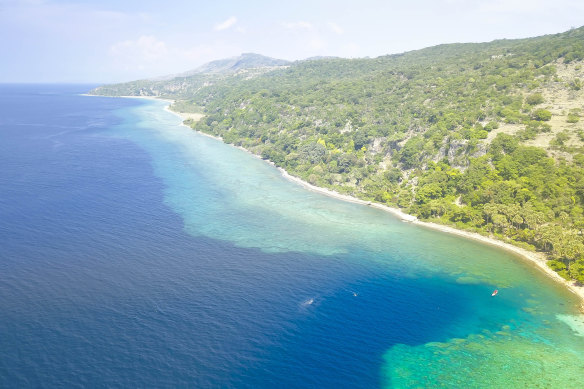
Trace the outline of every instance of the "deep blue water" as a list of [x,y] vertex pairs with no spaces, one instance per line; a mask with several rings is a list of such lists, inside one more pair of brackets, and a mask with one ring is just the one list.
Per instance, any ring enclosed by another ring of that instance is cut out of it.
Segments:
[[[273,168],[239,150],[190,132],[158,102],[81,96],[91,85],[2,85],[0,93],[0,387],[197,387],[310,388],[379,387],[387,383],[382,370],[388,364],[384,356],[395,345],[413,347],[500,329],[503,323],[531,334],[557,313],[574,313],[568,296],[545,279],[538,288],[525,281],[538,274],[527,266],[494,249],[409,226],[375,210],[318,196],[283,180]],[[499,300],[489,298],[497,274],[511,274]],[[461,259],[470,252],[486,258],[476,273]],[[231,158],[237,158],[240,172],[214,171]],[[536,318],[525,307],[534,306],[550,315]],[[259,175],[261,188],[245,193]],[[177,131],[173,140],[168,131]]]

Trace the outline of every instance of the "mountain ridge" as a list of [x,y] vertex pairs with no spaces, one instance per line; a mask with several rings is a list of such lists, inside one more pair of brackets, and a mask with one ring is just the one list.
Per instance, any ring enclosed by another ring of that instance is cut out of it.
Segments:
[[292,62],[285,60],[277,59],[254,53],[242,53],[241,55],[212,61],[204,64],[190,71],[178,74],[177,77],[187,77],[195,74],[206,73],[232,73],[244,69],[267,67],[275,67],[288,65]]
[[171,95],[177,95],[177,91],[186,96],[204,86],[226,77],[234,76],[245,73],[249,78],[282,67],[288,66],[291,62],[286,60],[277,59],[253,53],[243,53],[238,56],[211,61],[191,70],[182,73],[123,83],[112,84],[101,86],[89,91],[89,94],[116,96],[144,96],[161,97]]

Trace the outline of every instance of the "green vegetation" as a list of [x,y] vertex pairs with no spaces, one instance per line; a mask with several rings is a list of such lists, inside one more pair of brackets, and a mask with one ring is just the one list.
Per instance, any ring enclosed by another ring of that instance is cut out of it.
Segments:
[[551,119],[552,115],[550,111],[543,109],[538,109],[533,112],[533,119],[537,120],[538,121],[548,121]]
[[570,111],[567,116],[567,122],[573,124],[579,122],[580,118],[580,111],[579,109],[575,109]]
[[535,93],[530,95],[525,99],[525,101],[526,103],[532,106],[540,104],[544,102],[544,99],[541,93]]
[[[96,91],[105,94],[151,93],[178,100],[173,109],[204,113],[205,117],[192,125],[196,130],[222,137],[225,142],[241,146],[311,183],[364,199],[399,207],[421,218],[493,236],[525,248],[548,253],[551,267],[564,277],[584,282],[584,149],[581,145],[584,135],[581,129],[558,131],[552,126],[557,113],[547,106],[549,93],[560,90],[582,101],[580,78],[561,79],[556,69],[580,63],[584,57],[584,27],[559,34],[520,40],[502,40],[489,43],[443,45],[406,53],[370,59],[324,59],[297,62],[278,69],[248,69],[245,74],[201,74],[164,81],[135,82]],[[550,136],[549,149],[527,145],[541,136]],[[579,127],[579,108],[562,121]],[[568,145],[572,141],[579,142],[580,146]]]

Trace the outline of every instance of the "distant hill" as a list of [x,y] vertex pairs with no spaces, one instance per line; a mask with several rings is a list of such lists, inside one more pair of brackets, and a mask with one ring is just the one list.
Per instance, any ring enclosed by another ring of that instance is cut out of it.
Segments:
[[241,70],[247,69],[276,67],[290,65],[289,61],[267,57],[259,54],[251,53],[243,53],[240,56],[217,60],[207,63],[195,69],[178,75],[179,76],[185,77],[197,74],[235,73]]
[[208,86],[223,78],[244,75],[249,78],[290,64],[289,61],[267,57],[259,54],[249,53],[244,53],[239,56],[210,62],[190,71],[175,75],[158,77],[153,79],[140,80],[124,83],[101,86],[89,92],[89,94],[115,96],[145,96],[185,98],[194,93],[203,86]]

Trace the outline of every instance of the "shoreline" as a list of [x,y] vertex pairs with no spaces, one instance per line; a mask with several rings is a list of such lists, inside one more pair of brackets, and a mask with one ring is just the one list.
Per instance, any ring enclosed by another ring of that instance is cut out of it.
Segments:
[[302,186],[307,189],[337,199],[376,208],[400,218],[404,222],[408,222],[422,227],[455,235],[468,239],[479,241],[485,244],[498,247],[517,255],[520,259],[534,265],[547,276],[562,284],[570,291],[580,298],[580,311],[584,314],[584,287],[575,285],[575,281],[568,281],[564,279],[557,273],[547,266],[544,254],[536,252],[532,252],[505,242],[473,232],[461,230],[450,226],[420,220],[415,216],[405,213],[399,209],[345,195],[328,189],[315,186],[297,177],[291,175],[281,167],[277,167],[284,178],[290,181]]
[[113,96],[99,95],[95,95],[87,93],[82,93],[84,94],[78,94],[81,96],[92,97],[96,97],[117,98],[122,98],[141,99],[152,100],[161,101],[165,101],[171,103],[171,104],[175,102],[175,100],[156,97],[157,96],[125,96],[127,95],[121,96]]
[[[450,226],[425,221],[421,221],[415,216],[406,213],[397,208],[390,207],[382,204],[364,200],[351,196],[342,194],[326,188],[318,187],[288,173],[285,169],[276,166],[273,162],[261,159],[276,168],[285,179],[312,191],[340,200],[363,205],[375,208],[397,217],[402,221],[418,225],[422,227],[459,236],[503,249],[516,255],[522,260],[531,264],[544,273],[544,275],[561,284],[580,299],[579,311],[584,313],[584,286],[577,286],[575,281],[568,281],[564,279],[557,273],[547,266],[544,254],[527,250],[499,240],[494,238],[481,235],[477,233],[458,229]],[[169,109],[169,106],[164,106],[165,110],[181,118],[183,121],[192,118],[188,113],[180,113]],[[147,96],[119,96],[126,98],[140,98],[165,101],[172,103],[175,100],[163,99]],[[197,131],[197,133],[214,139],[223,142],[221,137],[215,136]],[[257,158],[262,159],[241,146],[233,146],[244,151]],[[181,122],[181,125],[186,127],[192,130],[192,128]]]

